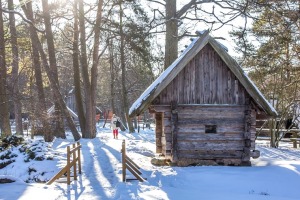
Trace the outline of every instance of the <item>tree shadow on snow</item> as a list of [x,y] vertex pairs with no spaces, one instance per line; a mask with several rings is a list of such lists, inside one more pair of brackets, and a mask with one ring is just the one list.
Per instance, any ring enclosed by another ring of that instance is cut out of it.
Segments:
[[[82,170],[82,182],[86,183],[88,184],[84,186],[80,186],[79,190],[84,190],[89,193],[94,197],[99,197],[99,199],[115,199],[116,191],[116,186],[120,181],[117,175],[119,170],[118,165],[121,161],[121,157],[120,152],[101,142],[100,139],[96,138],[97,139],[91,140],[82,141],[82,162],[84,162],[84,167]],[[77,196],[75,193],[75,198],[79,198],[82,192],[77,192]],[[92,190],[88,192],[87,190]]]

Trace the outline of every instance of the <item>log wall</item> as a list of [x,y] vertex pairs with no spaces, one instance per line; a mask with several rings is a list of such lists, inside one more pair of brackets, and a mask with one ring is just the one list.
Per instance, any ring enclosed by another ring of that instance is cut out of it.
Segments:
[[[249,106],[243,105],[177,105],[176,110],[172,110],[171,107],[165,107],[163,118],[162,153],[167,158],[173,160],[174,156],[172,153],[175,149],[176,154],[177,164],[181,166],[185,166],[196,163],[206,165],[239,165],[249,162],[251,155],[251,151],[255,150],[255,115],[256,113],[254,109],[250,109],[250,112],[246,112],[249,108]],[[176,145],[174,145],[174,125],[172,119],[175,112],[177,114],[176,139]],[[216,133],[206,133],[205,128],[206,125],[216,125]],[[246,115],[250,121],[246,122]]]

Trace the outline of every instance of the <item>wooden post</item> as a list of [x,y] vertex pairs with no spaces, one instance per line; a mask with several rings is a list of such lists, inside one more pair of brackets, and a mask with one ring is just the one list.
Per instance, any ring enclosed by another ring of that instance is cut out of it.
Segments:
[[162,119],[162,113],[155,113],[156,129],[155,128],[156,140],[156,153],[162,153],[162,140],[161,142],[162,134],[162,130],[163,126]]
[[126,159],[126,153],[125,144],[125,140],[123,140],[122,145],[122,179],[124,183],[126,180],[126,163],[125,165]]
[[[80,175],[81,173],[81,161],[80,148],[78,148],[77,152],[78,156],[77,154],[78,158],[78,171]],[[80,144],[81,143],[77,142],[77,146],[80,146]]]
[[137,179],[138,180],[142,182],[144,181],[144,177],[143,179],[140,175],[142,174],[139,169],[141,168],[136,164],[128,157],[127,158],[126,153],[125,140],[123,140],[122,145],[122,151],[121,149],[122,155],[122,181],[125,182],[126,182],[126,169],[128,169]]
[[76,151],[75,150],[76,144],[75,143],[71,146],[73,147],[72,154],[72,158],[73,156],[72,160],[73,166],[74,180],[77,180],[77,171],[76,167],[77,169],[77,164]]
[[104,128],[107,122],[107,121],[109,114],[110,110],[106,111],[108,112],[105,111],[104,113],[105,117],[104,115],[105,120],[104,121],[103,128]]
[[172,147],[171,152],[172,158],[172,162],[176,162],[178,161],[177,150],[177,143],[178,121],[178,115],[177,104],[176,102],[172,102],[171,107],[171,115],[172,137]]
[[244,116],[245,121],[244,138],[244,148],[242,156],[242,165],[251,165],[250,161],[251,143],[251,108],[250,99],[248,98],[246,98],[245,113],[245,118]]
[[70,185],[70,166],[71,168],[70,163],[70,146],[67,146],[67,184]]
[[[140,120],[140,116],[138,114],[137,118],[137,122],[138,134],[140,131],[140,123],[139,125]],[[144,127],[143,125],[143,129],[144,131]]]
[[293,131],[292,133],[292,137],[291,141],[293,142],[293,148],[297,148],[297,141],[298,143],[297,138],[298,137],[297,132]]

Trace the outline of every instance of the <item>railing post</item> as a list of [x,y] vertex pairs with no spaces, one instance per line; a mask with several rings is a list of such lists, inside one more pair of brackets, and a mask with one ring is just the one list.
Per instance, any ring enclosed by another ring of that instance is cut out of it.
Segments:
[[126,159],[126,153],[125,144],[125,140],[123,140],[122,145],[122,178],[124,183],[126,180],[126,163],[125,165]]
[[73,166],[74,180],[77,180],[77,162],[75,147],[76,149],[76,144],[75,143],[73,144],[72,145],[73,150],[72,148],[72,153],[73,161],[72,159]]
[[[80,148],[78,148],[77,152],[78,150],[78,169],[80,175],[81,173],[81,161]],[[81,143],[77,142],[77,146],[80,146],[80,144]]]
[[70,146],[67,146],[67,184],[70,185],[70,166],[71,168],[70,163],[70,155],[71,157],[70,152]]

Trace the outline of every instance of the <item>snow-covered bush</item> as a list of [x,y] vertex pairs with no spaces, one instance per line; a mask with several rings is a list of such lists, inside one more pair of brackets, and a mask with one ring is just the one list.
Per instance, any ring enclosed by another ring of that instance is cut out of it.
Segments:
[[5,137],[1,140],[0,147],[0,152],[3,151],[11,146],[15,146],[15,147],[23,143],[24,141],[24,139],[22,137],[14,135],[6,137]]
[[[54,160],[54,157],[58,156],[58,153],[54,151],[51,146],[53,144],[45,142],[43,139],[33,139],[35,140],[28,139],[24,140],[17,137],[9,137],[4,140],[5,141],[5,145],[0,152],[0,175],[8,175],[19,176],[23,181],[28,183],[33,182],[46,182],[52,177],[55,172],[56,168],[56,161],[52,162],[47,162],[48,161]],[[23,166],[17,169],[16,166]],[[6,180],[3,179],[3,182],[6,182]],[[43,164],[46,162],[49,164]]]

